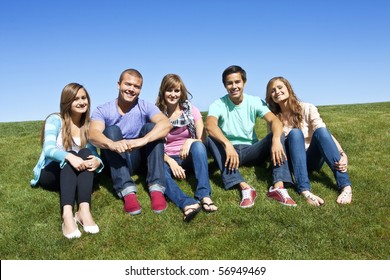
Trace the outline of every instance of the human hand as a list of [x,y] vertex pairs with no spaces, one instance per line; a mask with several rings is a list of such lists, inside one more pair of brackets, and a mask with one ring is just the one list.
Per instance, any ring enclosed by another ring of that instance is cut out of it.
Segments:
[[84,160],[78,156],[75,155],[71,153],[68,153],[67,157],[66,155],[66,160],[68,161],[70,165],[78,171],[82,171],[88,168]]
[[128,146],[130,151],[134,149],[140,148],[144,146],[148,143],[146,139],[144,138],[135,138],[137,139],[132,139],[126,140]]
[[110,144],[109,147],[110,150],[118,153],[122,153],[127,151],[131,151],[131,146],[129,146],[128,141],[129,140],[124,139],[123,140],[115,141]]
[[87,170],[91,172],[95,171],[100,165],[100,162],[95,156],[91,155],[87,158],[88,159],[84,161],[86,166],[87,166]]
[[175,178],[181,179],[185,179],[186,178],[185,169],[182,168],[174,159],[170,160],[168,164],[169,164],[171,170]]
[[233,146],[229,142],[229,144],[225,146],[226,155],[225,168],[226,169],[227,169],[231,172],[232,172],[238,169],[239,165],[239,158],[238,154]]
[[180,150],[180,154],[179,155],[182,160],[183,160],[189,156],[189,153],[192,143],[199,140],[195,139],[187,139],[184,143]]
[[277,140],[272,142],[271,153],[271,158],[274,165],[274,166],[278,165],[278,166],[282,165],[286,160],[287,162],[287,157],[284,151],[283,146],[279,139]]
[[344,173],[347,172],[348,166],[348,158],[344,151],[343,153],[342,151],[341,156],[339,161],[334,163],[334,167],[336,170]]

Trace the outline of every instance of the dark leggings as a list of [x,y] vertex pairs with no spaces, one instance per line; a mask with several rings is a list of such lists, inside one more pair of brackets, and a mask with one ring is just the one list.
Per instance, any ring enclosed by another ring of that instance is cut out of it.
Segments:
[[[91,197],[93,185],[94,173],[86,170],[80,172],[75,169],[68,163],[61,169],[58,162],[53,161],[44,168],[41,172],[39,183],[42,187],[52,190],[60,190],[61,204],[61,211],[64,205],[69,205],[74,206],[75,200],[76,190],[77,188],[78,200],[78,204],[85,202],[91,204]],[[71,151],[69,151],[85,160],[93,153],[87,148],[83,148],[78,153]]]

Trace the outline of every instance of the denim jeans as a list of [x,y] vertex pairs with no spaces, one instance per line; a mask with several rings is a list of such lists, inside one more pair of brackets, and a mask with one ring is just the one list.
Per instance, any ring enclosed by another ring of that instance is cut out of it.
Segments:
[[296,129],[291,130],[287,137],[286,142],[287,154],[289,159],[291,171],[294,175],[296,184],[298,189],[298,194],[306,190],[311,191],[310,181],[309,183],[308,173],[314,171],[320,171],[325,161],[332,171],[336,180],[339,191],[346,186],[351,185],[348,173],[346,171],[345,173],[335,170],[334,166],[334,162],[338,162],[340,159],[340,155],[336,145],[330,133],[327,128],[322,127],[315,130],[309,148],[305,152],[305,147],[304,136],[301,130],[296,128]]
[[[109,166],[113,183],[113,187],[119,197],[123,197],[132,192],[136,192],[136,185],[131,177],[139,170],[141,166],[146,167],[147,171],[146,178],[146,182],[149,187],[149,191],[158,191],[165,192],[164,165],[163,156],[164,158],[164,147],[163,140],[156,140],[156,141],[149,143],[140,149],[135,149],[130,152],[119,153],[106,149],[102,149],[102,154]],[[114,141],[118,141],[123,140],[122,132],[118,126],[112,125],[114,126],[107,127],[103,132],[105,136]],[[155,125],[152,123],[148,123],[143,126],[139,137],[142,137],[152,130]]]
[[[234,145],[234,147],[238,154],[240,163],[240,167],[244,165],[249,166],[260,165],[267,160],[270,156],[272,144],[272,133],[269,133],[268,135],[259,141],[251,145],[242,145],[244,144]],[[225,168],[224,164],[226,160],[226,153],[224,148],[221,143],[211,137],[210,136],[209,147],[210,151],[221,172],[223,184],[225,189],[229,189],[240,183],[245,181],[238,170],[231,172]],[[272,174],[273,176],[273,184],[280,181],[292,184],[292,180],[288,165],[286,163],[279,166],[273,166]],[[281,135],[281,142],[284,148],[285,135]]]
[[173,178],[172,171],[167,163],[164,164],[165,172],[166,188],[165,195],[176,205],[183,210],[187,205],[196,204],[205,197],[210,197],[211,192],[211,188],[209,180],[208,161],[207,151],[205,145],[201,142],[193,142],[190,148],[189,155],[184,161],[178,156],[171,156],[176,162],[186,170],[187,175],[189,170],[194,172],[197,183],[197,187],[194,195],[197,200],[184,193]]

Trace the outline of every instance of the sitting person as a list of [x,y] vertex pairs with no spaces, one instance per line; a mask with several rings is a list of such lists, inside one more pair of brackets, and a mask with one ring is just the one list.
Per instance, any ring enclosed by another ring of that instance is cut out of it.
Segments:
[[[255,189],[247,183],[238,170],[239,167],[245,165],[251,166],[256,165],[260,165],[264,162],[271,156],[273,164],[273,182],[267,193],[268,197],[275,200],[284,205],[289,206],[296,206],[296,204],[289,195],[287,190],[284,184],[292,184],[292,179],[288,167],[284,146],[284,138],[282,125],[275,115],[269,110],[265,103],[258,97],[244,94],[244,89],[246,82],[246,72],[239,66],[231,66],[226,68],[222,75],[222,81],[227,91],[226,95],[215,101],[210,105],[206,125],[211,140],[209,144],[209,148],[221,172],[223,182],[225,189],[230,189],[237,186],[241,189],[242,197],[240,204],[240,208],[248,208],[253,206],[257,194]],[[264,118],[272,127],[272,132],[259,141],[255,132],[255,124],[257,117]]]
[[[99,232],[99,227],[95,222],[90,211],[94,176],[94,172],[100,172],[103,166],[95,147],[88,142],[88,131],[90,116],[90,96],[82,85],[75,83],[70,83],[64,87],[61,96],[60,113],[50,114],[45,121],[41,135],[41,141],[43,145],[43,149],[37,164],[34,169],[34,179],[31,180],[31,186],[35,186],[39,185],[50,190],[60,189],[60,200],[63,223],[62,228],[63,235],[68,239],[79,238],[81,234],[76,223],[77,222],[82,226],[85,232],[94,234]],[[75,202],[76,192],[78,195],[78,211],[73,216],[73,209]]]
[[143,166],[143,170],[147,169],[146,179],[151,200],[151,208],[156,213],[161,213],[168,207],[164,195],[165,189],[164,166],[164,147],[163,140],[171,128],[168,118],[153,104],[139,98],[143,82],[143,76],[135,69],[127,69],[121,73],[118,83],[119,94],[117,98],[97,107],[92,113],[89,133],[91,142],[101,149],[103,159],[107,161],[110,168],[113,187],[118,196],[124,199],[124,211],[132,215],[141,214],[141,207],[136,196],[137,189],[132,177]]
[[316,170],[320,170],[325,161],[334,174],[340,194],[337,199],[337,203],[342,204],[349,204],[352,200],[352,189],[351,184],[347,170],[348,166],[348,158],[341,146],[334,136],[330,134],[319,114],[317,108],[312,104],[299,101],[290,84],[284,77],[275,77],[268,82],[266,92],[266,100],[272,112],[281,120],[286,138],[286,146],[287,152],[299,193],[305,197],[308,203],[317,206],[324,204],[324,200],[320,197],[312,193],[308,172]]
[[[218,211],[210,197],[211,193],[211,188],[209,180],[207,151],[205,146],[206,138],[204,126],[200,111],[187,100],[189,94],[182,80],[178,75],[172,74],[168,74],[162,80],[156,104],[159,108],[169,119],[173,127],[167,135],[164,150],[166,189],[165,195],[183,211],[184,215],[184,221],[189,222],[199,211],[202,207],[207,212],[211,212]],[[180,188],[172,177],[179,179],[184,179],[190,170],[193,170],[197,181],[197,188],[195,192],[195,199],[185,194]]]

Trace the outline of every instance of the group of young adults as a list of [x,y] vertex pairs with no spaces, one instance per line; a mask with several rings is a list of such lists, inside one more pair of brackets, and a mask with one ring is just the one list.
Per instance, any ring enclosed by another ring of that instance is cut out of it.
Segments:
[[[314,105],[299,101],[288,81],[281,76],[270,80],[266,88],[265,102],[260,97],[245,94],[246,73],[239,65],[226,68],[222,75],[222,82],[228,93],[210,104],[205,128],[200,110],[190,102],[191,95],[180,77],[173,73],[163,77],[155,105],[139,98],[143,83],[143,78],[140,72],[134,69],[127,69],[121,73],[118,83],[119,97],[96,107],[90,118],[90,97],[83,85],[72,83],[65,86],[61,94],[60,113],[48,115],[42,130],[42,152],[34,171],[34,177],[30,185],[60,190],[63,235],[69,239],[80,237],[79,223],[84,232],[95,234],[100,231],[91,214],[91,201],[94,173],[99,173],[104,167],[109,169],[114,189],[117,195],[124,200],[124,211],[132,215],[140,214],[142,209],[137,197],[137,188],[132,176],[144,169],[150,197],[152,210],[156,213],[162,213],[167,207],[166,197],[184,212],[184,221],[189,222],[202,210],[213,213],[219,209],[212,200],[208,166],[208,150],[219,168],[225,189],[240,188],[242,196],[239,207],[248,208],[253,206],[257,195],[256,189],[245,181],[239,170],[241,166],[260,165],[270,159],[272,163],[272,183],[266,196],[288,206],[297,206],[296,202],[288,194],[287,187],[295,186],[309,204],[319,206],[324,204],[324,199],[312,193],[308,174],[314,170],[319,170],[325,162],[333,171],[340,194],[337,199],[338,204],[349,204],[352,200],[352,189],[347,170],[348,158],[337,140],[330,134]],[[193,196],[186,194],[178,185],[175,179],[185,179],[190,171],[196,177],[196,190]],[[268,125],[269,133],[260,139],[256,136],[255,125],[257,117],[264,118]],[[78,208],[74,213],[77,192]],[[99,157],[96,147],[100,149]]]

